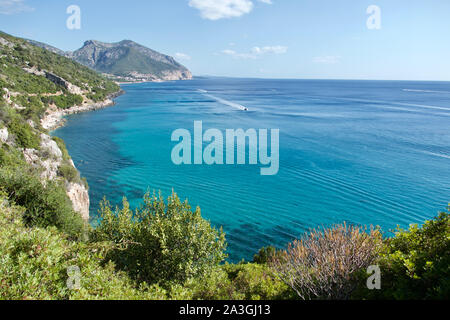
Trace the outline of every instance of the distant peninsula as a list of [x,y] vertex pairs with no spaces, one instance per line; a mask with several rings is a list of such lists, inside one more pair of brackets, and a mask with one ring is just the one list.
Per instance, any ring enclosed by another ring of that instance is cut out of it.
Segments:
[[179,63],[172,57],[158,52],[130,40],[124,40],[117,43],[107,43],[94,40],[86,41],[81,49],[71,52],[67,52],[47,44],[31,40],[27,40],[32,44],[71,59],[92,69],[103,74],[112,80],[120,82],[133,82],[187,80],[192,79],[192,73],[184,66]]

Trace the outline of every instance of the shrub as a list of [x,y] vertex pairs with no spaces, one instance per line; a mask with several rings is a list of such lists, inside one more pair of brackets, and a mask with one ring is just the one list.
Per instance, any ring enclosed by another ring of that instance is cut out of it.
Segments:
[[407,230],[398,229],[394,238],[386,240],[384,249],[378,262],[381,270],[381,290],[371,291],[362,291],[362,297],[403,300],[442,299],[448,299],[450,295],[450,213],[441,213],[438,217],[425,223],[421,228],[414,224]]
[[240,299],[251,300],[269,300],[290,299],[295,297],[295,295],[290,287],[281,281],[275,274],[274,270],[267,265],[263,265],[251,263],[247,263],[243,264],[228,264],[223,266],[232,282],[235,291]]
[[124,198],[123,209],[113,211],[108,202],[104,201],[100,206],[101,222],[94,232],[94,239],[101,241],[111,241],[120,246],[124,250],[113,250],[108,257],[134,278],[140,281],[145,281],[149,283],[164,282],[175,282],[182,283],[192,277],[203,275],[225,258],[224,250],[226,246],[224,232],[212,228],[209,222],[203,219],[199,207],[194,212],[186,201],[182,203],[174,192],[167,200],[167,205],[163,198],[146,194],[144,198],[144,204],[133,214],[129,208],[128,202]]
[[[25,209],[10,204],[2,193],[0,199],[0,263],[0,299],[15,300],[34,299],[53,300],[82,299],[94,300],[107,299],[111,300],[136,299],[164,299],[166,295],[165,291],[157,286],[137,286],[125,273],[116,271],[113,264],[101,265],[101,260],[105,250],[99,245],[70,242],[53,227],[44,229],[35,227],[31,228],[24,226],[21,218],[24,213]],[[67,282],[74,283],[69,277],[68,267],[79,267],[79,288],[69,289]]]
[[260,249],[258,253],[255,256],[254,254],[253,262],[259,264],[265,264],[271,261],[277,253],[277,252],[276,248],[272,246],[267,246],[269,247],[264,247]]
[[68,235],[73,238],[79,238],[85,233],[85,224],[80,215],[72,209],[72,204],[66,194],[64,187],[55,182],[47,181],[45,186],[42,184],[38,175],[25,166],[20,166],[16,167],[4,167],[0,168],[0,185],[7,194],[10,200],[26,209],[23,218],[27,226],[39,226],[41,227],[54,226]]
[[52,137],[52,138],[57,144],[62,153],[62,156],[63,160],[67,160],[66,161],[70,159],[70,155],[69,154],[66,146],[64,140],[58,137]]
[[18,166],[25,163],[23,159],[23,157],[22,153],[15,149],[5,144],[6,145],[0,146],[0,166],[3,167],[9,167]]
[[188,279],[183,285],[177,284],[173,285],[168,291],[171,298],[176,299],[209,300],[262,300],[285,299],[291,299],[295,298],[295,293],[285,284],[276,277],[272,269],[266,265],[260,265],[252,263],[230,264],[225,264],[214,268],[200,277]]
[[80,182],[80,177],[79,173],[76,168],[74,168],[71,164],[67,163],[63,163],[59,166],[58,171],[58,175],[62,177],[69,182],[71,182],[75,183]]
[[271,263],[280,278],[295,291],[301,299],[349,299],[352,293],[357,287],[359,278],[357,274],[373,263],[377,255],[382,242],[382,238],[379,230],[372,230],[368,234],[362,228],[355,226],[348,226],[344,224],[329,229],[319,230],[313,230],[302,239],[289,244],[288,249],[275,257]]
[[33,133],[31,126],[16,116],[11,121],[9,124],[9,131],[15,135],[17,143],[22,147],[32,149],[38,149],[40,144],[40,138]]
[[82,96],[68,93],[66,93],[63,95],[46,97],[41,100],[45,103],[53,103],[58,107],[62,109],[70,108],[71,107],[77,105],[81,105],[83,101],[83,100]]

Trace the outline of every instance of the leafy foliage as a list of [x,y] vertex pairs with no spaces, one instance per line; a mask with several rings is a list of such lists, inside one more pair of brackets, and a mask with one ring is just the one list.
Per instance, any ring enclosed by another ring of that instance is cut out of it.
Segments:
[[68,93],[63,94],[65,95],[42,97],[42,101],[47,104],[54,104],[58,107],[62,109],[66,109],[77,105],[78,106],[82,104],[83,102],[83,98],[82,96]]
[[54,226],[68,235],[72,238],[77,239],[82,237],[85,231],[86,226],[80,215],[72,209],[72,205],[65,192],[64,188],[56,182],[50,181],[44,186],[41,182],[38,175],[25,166],[18,166],[14,167],[0,167],[0,185],[7,194],[9,200],[25,208],[23,219],[27,226],[37,226],[41,227]]
[[125,270],[135,279],[150,283],[174,281],[181,283],[192,277],[200,276],[221,262],[225,257],[225,236],[222,231],[212,228],[209,222],[203,219],[199,208],[192,212],[187,201],[182,202],[174,192],[167,200],[167,205],[161,195],[157,196],[146,194],[144,198],[144,204],[133,214],[125,198],[123,202],[123,208],[113,211],[108,202],[104,201],[101,205],[101,223],[95,230],[93,238],[98,241],[111,241],[123,248],[111,252],[108,258],[116,263],[121,269]]
[[63,160],[67,161],[70,159],[70,155],[69,154],[66,146],[64,141],[60,138],[55,136],[56,137],[52,137],[52,138],[57,144],[62,153],[62,156]]
[[267,246],[269,247],[264,247],[260,249],[258,253],[255,256],[254,254],[253,262],[259,264],[265,264],[271,262],[276,255],[277,255],[277,251],[275,247],[271,246]]
[[230,264],[226,264],[215,268],[210,272],[201,277],[192,278],[185,282],[182,287],[178,285],[173,286],[169,292],[173,296],[179,299],[206,300],[261,300],[284,299],[291,299],[295,298],[295,293],[286,285],[276,277],[273,270],[267,265],[260,265],[251,263],[239,264]]
[[14,117],[11,121],[8,126],[10,132],[15,135],[18,145],[24,148],[38,149],[40,144],[40,140],[38,135],[34,134],[30,125],[18,117]]
[[362,295],[371,298],[393,299],[400,300],[445,299],[450,298],[450,213],[441,213],[438,217],[425,223],[422,227],[413,224],[408,230],[398,229],[394,238],[386,240],[384,249],[379,260],[382,277],[382,290],[373,292],[362,291]]
[[64,178],[65,178],[66,181],[71,182],[77,183],[80,182],[80,175],[76,168],[75,168],[70,164],[66,162],[63,162],[58,169],[58,175]]
[[[105,249],[99,245],[90,245],[70,241],[62,234],[54,228],[29,228],[23,224],[21,217],[24,213],[25,209],[9,203],[4,194],[0,194],[0,299],[15,300],[33,299],[46,300],[86,299],[91,300],[110,299],[114,300],[133,299],[165,299],[166,292],[157,286],[137,285],[122,272],[117,272],[111,263],[105,265],[101,264]],[[68,283],[75,283],[69,276],[68,267],[77,266],[80,270],[79,279],[79,288],[75,287],[69,288]]]

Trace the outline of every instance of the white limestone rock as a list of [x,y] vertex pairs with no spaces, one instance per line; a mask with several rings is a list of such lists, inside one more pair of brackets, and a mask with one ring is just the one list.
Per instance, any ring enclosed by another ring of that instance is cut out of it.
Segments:
[[4,129],[0,129],[0,142],[3,143],[7,143],[9,136],[9,134],[7,128],[2,128]]

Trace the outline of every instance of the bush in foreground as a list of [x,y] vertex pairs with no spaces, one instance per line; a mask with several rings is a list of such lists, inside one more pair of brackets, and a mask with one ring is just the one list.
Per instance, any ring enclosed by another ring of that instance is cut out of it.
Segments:
[[422,227],[413,224],[408,230],[397,229],[395,237],[385,240],[385,245],[378,262],[381,270],[381,291],[361,291],[361,297],[368,298],[403,300],[442,299],[448,299],[450,295],[450,213],[441,213],[438,217],[425,223]]
[[368,233],[362,228],[355,226],[348,226],[344,224],[329,229],[319,230],[313,230],[302,239],[289,244],[287,250],[277,254],[273,259],[271,264],[281,279],[296,292],[299,297],[304,300],[315,299],[323,299],[338,300],[349,299],[358,286],[359,282],[359,273],[374,262],[382,243],[382,238],[379,230],[372,230]]
[[23,219],[27,226],[37,226],[41,227],[54,226],[72,238],[77,239],[81,238],[86,230],[85,223],[79,214],[73,210],[72,204],[66,194],[64,187],[53,181],[48,181],[44,187],[38,174],[34,172],[29,168],[24,165],[15,167],[0,167],[0,186],[7,194],[10,201],[25,208]]
[[[138,287],[123,273],[115,271],[113,264],[101,265],[104,252],[103,247],[96,245],[88,245],[70,241],[54,227],[44,228],[34,227],[30,228],[24,225],[22,219],[25,209],[11,204],[4,193],[0,192],[0,300],[55,300],[78,299],[87,300],[110,299],[165,299],[165,291],[157,286],[150,287],[145,285]],[[71,267],[79,268],[79,274],[68,272]]]
[[151,283],[158,283],[171,282],[182,283],[191,278],[201,276],[207,273],[220,263],[225,257],[224,251],[226,246],[224,233],[211,227],[210,223],[202,218],[199,207],[193,212],[187,201],[182,202],[174,192],[167,200],[167,205],[162,197],[148,194],[144,196],[144,204],[134,213],[130,210],[128,202],[124,199],[122,209],[113,210],[108,202],[104,201],[101,205],[101,222],[94,232],[93,237],[94,241],[111,241],[120,247],[110,252],[108,259],[115,262],[119,268],[126,271],[136,280]]

